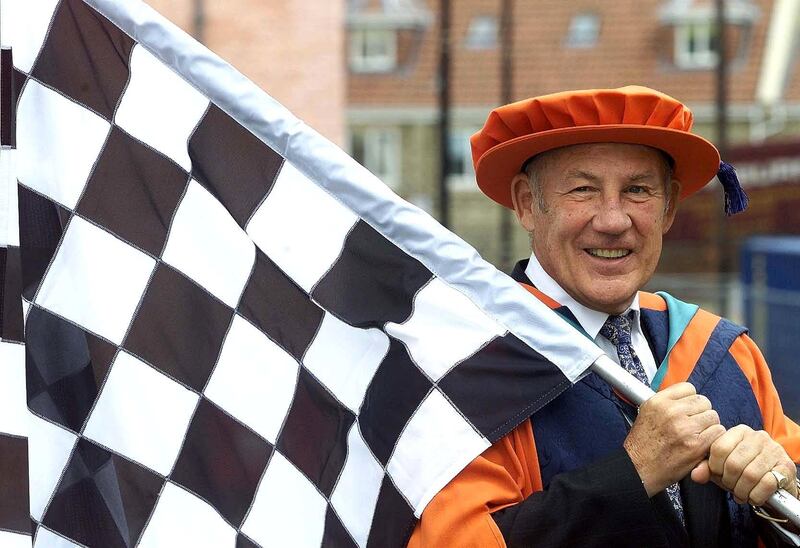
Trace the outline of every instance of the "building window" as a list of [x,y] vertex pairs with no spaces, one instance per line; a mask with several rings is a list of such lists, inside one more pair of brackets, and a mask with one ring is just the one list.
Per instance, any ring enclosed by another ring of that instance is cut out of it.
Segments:
[[450,131],[448,142],[448,151],[450,166],[450,171],[448,179],[448,185],[450,189],[458,191],[476,191],[477,187],[472,159],[470,143],[469,138],[480,128],[457,128]]
[[597,43],[599,37],[600,27],[600,16],[594,13],[581,13],[574,16],[571,20],[567,36],[565,43],[567,47],[574,48],[587,48],[594,47]]
[[395,189],[399,186],[401,179],[401,133],[399,128],[385,128],[371,127],[353,131],[351,139],[351,150],[353,158],[369,170],[391,188]]
[[494,49],[497,45],[498,33],[497,18],[493,16],[476,16],[471,19],[465,41],[465,46],[470,49]]
[[396,66],[396,33],[393,29],[375,28],[351,29],[350,36],[349,64],[352,71],[364,73],[375,72],[387,72],[393,70]]
[[686,69],[705,69],[714,67],[717,62],[718,43],[715,23],[708,21],[699,21],[680,24],[675,27],[675,43],[674,47],[675,63],[678,67]]

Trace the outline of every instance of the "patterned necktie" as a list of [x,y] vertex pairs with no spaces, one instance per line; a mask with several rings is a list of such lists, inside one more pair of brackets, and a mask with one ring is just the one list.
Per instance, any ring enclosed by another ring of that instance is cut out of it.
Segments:
[[[650,382],[646,372],[633,347],[631,335],[631,318],[633,311],[626,315],[609,316],[600,331],[601,335],[606,338],[615,346],[621,366],[640,381],[649,386]],[[685,526],[685,518],[678,483],[665,488],[671,503],[681,521]]]

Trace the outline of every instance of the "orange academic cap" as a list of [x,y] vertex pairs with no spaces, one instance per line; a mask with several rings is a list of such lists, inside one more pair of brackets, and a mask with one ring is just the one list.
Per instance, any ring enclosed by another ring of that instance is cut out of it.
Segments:
[[569,91],[536,97],[499,107],[491,112],[483,128],[471,137],[472,154],[478,186],[488,196],[505,207],[512,208],[510,181],[521,170],[524,163],[534,155],[560,147],[578,144],[606,142],[647,145],[662,150],[674,160],[674,176],[681,184],[681,198],[687,197],[707,184],[719,171],[726,193],[726,210],[729,214],[745,209],[747,200],[729,164],[721,164],[719,152],[711,142],[690,132],[694,118],[689,108],[670,96],[649,88],[638,86],[628,86],[622,88]]

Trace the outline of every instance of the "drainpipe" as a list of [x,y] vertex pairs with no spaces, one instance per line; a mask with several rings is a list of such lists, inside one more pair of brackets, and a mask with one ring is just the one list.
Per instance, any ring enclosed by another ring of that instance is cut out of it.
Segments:
[[195,39],[204,44],[205,36],[206,19],[205,10],[205,0],[193,0],[193,35]]
[[751,141],[760,141],[782,131],[785,127],[786,113],[782,100],[792,60],[800,18],[800,0],[775,0],[765,42],[761,68],[755,96],[757,104],[761,107],[760,118],[751,125]]
[[439,222],[448,229],[450,224],[449,213],[449,198],[448,179],[451,172],[449,149],[450,123],[450,0],[440,0],[440,43],[438,75],[439,93],[438,101],[439,121],[438,126],[439,134],[440,156],[439,207]]
[[[725,0],[715,0],[716,12],[716,26],[718,41],[717,63],[716,70],[716,126],[717,130],[716,143],[723,161],[726,157],[728,146],[728,67],[725,10]],[[718,213],[717,219],[718,283],[719,288],[718,313],[724,317],[728,315],[728,286],[729,276],[732,264],[731,249],[729,242],[729,233],[726,216],[721,207]]]
[[[501,44],[501,104],[507,104],[513,102],[513,0],[502,0],[500,22]],[[510,272],[512,265],[511,251],[513,238],[512,231],[512,212],[501,206],[500,218],[499,237],[500,248],[499,253],[499,269],[506,272]]]

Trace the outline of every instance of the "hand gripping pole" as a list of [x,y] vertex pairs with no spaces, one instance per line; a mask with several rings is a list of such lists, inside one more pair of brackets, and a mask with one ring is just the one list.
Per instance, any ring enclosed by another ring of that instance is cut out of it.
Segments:
[[[604,354],[592,364],[591,370],[602,378],[620,394],[633,404],[640,406],[656,393],[653,390],[642,383],[627,371]],[[768,499],[767,503],[774,511],[790,521],[796,526],[800,528],[800,500],[796,499],[787,490],[779,489]]]

